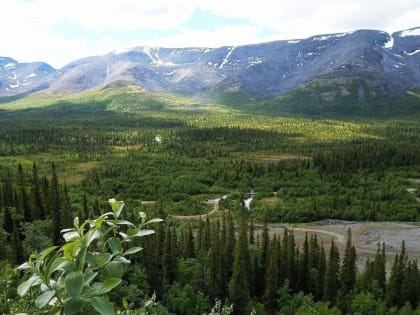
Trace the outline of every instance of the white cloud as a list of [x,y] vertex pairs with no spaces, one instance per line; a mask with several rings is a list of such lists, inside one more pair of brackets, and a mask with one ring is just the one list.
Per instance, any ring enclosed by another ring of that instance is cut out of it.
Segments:
[[[323,33],[341,32],[363,28],[383,29],[393,31],[409,27],[417,26],[420,7],[420,2],[416,0],[401,0],[397,2],[393,0],[309,0],[266,0],[252,1],[232,0],[228,1],[220,0],[199,0],[200,7],[221,16],[243,18],[247,18],[251,23],[272,28],[278,32],[279,39],[300,38]],[[407,23],[407,14],[411,24]]]
[[[147,44],[170,47],[234,45],[280,39],[302,38],[317,34],[348,31],[363,28],[370,28],[394,31],[419,26],[420,4],[418,0],[336,0],[261,0],[255,1],[233,0],[155,0],[151,1],[127,0],[31,0],[9,0],[2,5],[2,16],[0,20],[0,55],[12,57],[23,61],[44,60],[55,66],[60,66],[74,59],[89,55],[103,54],[114,49]],[[245,19],[250,24],[220,26],[208,31],[201,31],[181,28],[184,24],[197,8],[221,17]],[[70,35],[59,34],[56,26],[65,21],[97,33],[96,40],[74,32]],[[143,29],[154,30],[168,30],[177,32],[174,36],[159,38],[142,42],[141,34]],[[138,38],[116,38],[111,31],[139,33]],[[261,30],[271,29],[275,34],[271,37],[261,37]]]
[[263,38],[259,37],[260,28],[253,25],[236,25],[234,26],[229,26],[221,27],[211,31],[200,31],[184,29],[179,34],[172,36],[138,43],[138,45],[162,46],[165,47],[215,47],[248,44],[264,41],[274,40],[276,38]]

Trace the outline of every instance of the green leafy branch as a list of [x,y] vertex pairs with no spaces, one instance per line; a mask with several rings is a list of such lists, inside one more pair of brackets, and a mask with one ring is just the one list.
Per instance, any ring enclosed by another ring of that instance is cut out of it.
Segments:
[[119,219],[124,207],[124,202],[111,199],[109,201],[112,210],[92,220],[87,220],[80,225],[78,216],[73,220],[73,228],[61,230],[65,243],[62,247],[54,246],[47,248],[41,252],[31,255],[28,261],[16,268],[25,271],[30,277],[18,286],[18,295],[23,296],[29,294],[37,308],[47,310],[49,314],[97,314],[108,315],[115,314],[114,306],[105,295],[121,283],[126,268],[130,263],[129,256],[142,250],[142,247],[129,247],[128,243],[135,238],[153,234],[154,230],[144,228],[151,224],[163,221],[157,218],[149,220],[144,212],[139,213],[140,223],[136,225],[129,221]]

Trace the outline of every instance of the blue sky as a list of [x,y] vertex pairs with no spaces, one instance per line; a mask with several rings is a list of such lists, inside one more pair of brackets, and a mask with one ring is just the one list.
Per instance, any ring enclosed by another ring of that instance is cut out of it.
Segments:
[[379,29],[390,32],[420,26],[420,1],[414,0],[286,0],[156,0],[149,1],[139,0],[9,0],[3,3],[0,21],[0,56],[9,56],[23,62],[40,60],[45,61],[56,67],[60,67],[75,59],[91,55],[101,55],[113,50],[145,45],[171,47],[200,46],[215,47],[227,45],[238,45],[275,40],[303,38],[313,35],[349,31],[362,28]]

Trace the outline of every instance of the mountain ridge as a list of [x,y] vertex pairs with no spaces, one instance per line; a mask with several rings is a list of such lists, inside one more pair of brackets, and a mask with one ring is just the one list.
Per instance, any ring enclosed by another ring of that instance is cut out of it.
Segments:
[[[404,96],[407,91],[420,88],[420,26],[390,34],[377,30],[358,30],[350,32],[316,35],[303,39],[283,40],[239,46],[226,46],[215,48],[198,47],[170,48],[141,46],[122,50],[115,50],[101,56],[92,56],[73,61],[58,70],[45,63],[19,63],[13,59],[0,56],[0,96],[16,95],[38,91],[47,91],[53,93],[70,93],[105,87],[116,82],[136,85],[152,92],[166,92],[193,95],[205,94],[214,91],[222,93],[255,95],[263,98],[274,99],[295,91],[317,80],[322,80],[333,89],[338,81],[343,88],[343,97],[352,92],[355,100],[362,101],[370,96],[387,98]],[[354,82],[361,82],[355,93],[353,88],[346,89],[347,81],[350,87]],[[339,102],[339,97],[327,98],[326,102]]]

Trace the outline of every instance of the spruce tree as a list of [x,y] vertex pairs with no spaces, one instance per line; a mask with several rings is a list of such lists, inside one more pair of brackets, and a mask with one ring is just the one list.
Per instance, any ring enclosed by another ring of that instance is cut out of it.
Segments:
[[66,228],[72,226],[72,220],[73,222],[72,215],[69,194],[68,190],[67,185],[64,185],[63,189],[60,194],[62,197],[60,219],[61,224],[63,228]]
[[197,254],[200,254],[203,246],[204,232],[204,224],[201,216],[200,215],[199,221],[197,235],[196,250]]
[[174,248],[173,235],[171,228],[167,227],[165,233],[163,245],[162,260],[162,285],[165,291],[166,291],[175,279],[176,273],[176,260]]
[[374,260],[373,263],[372,269],[373,279],[376,280],[379,287],[382,291],[384,293],[386,285],[386,258],[385,247],[385,243],[382,244],[382,250],[380,245],[378,242],[378,246],[376,255]]
[[182,235],[183,246],[182,247],[182,257],[185,258],[194,258],[195,256],[195,251],[194,238],[192,229],[191,225],[188,225],[187,229]]
[[344,258],[343,257],[343,262],[340,275],[341,292],[344,296],[349,293],[353,290],[356,280],[356,253],[355,248],[352,244],[352,238],[351,229],[349,228],[347,232],[347,239]]
[[80,211],[79,215],[82,220],[86,220],[89,214],[89,209],[87,195],[86,193],[83,193],[82,206],[81,213]]
[[221,297],[221,291],[220,293],[221,284],[220,286],[221,279],[219,254],[221,250],[219,235],[219,224],[212,224],[212,233],[211,244],[210,248],[208,252],[208,282],[210,297],[212,301],[216,299]]
[[252,218],[250,223],[249,230],[249,243],[250,245],[254,245],[255,244],[255,240],[254,223]]
[[310,284],[310,266],[309,245],[308,235],[306,232],[305,236],[305,240],[303,246],[303,252],[301,256],[300,254],[298,267],[299,273],[298,271],[297,287],[298,291],[304,291],[302,292],[307,293],[309,292]]
[[279,277],[278,272],[279,274],[278,265],[278,255],[279,255],[276,236],[274,237],[271,243],[269,254],[268,264],[268,268],[266,273],[265,284],[265,289],[263,297],[263,301],[266,308],[270,313],[270,314],[274,314],[277,308],[277,300],[279,285],[278,279]]
[[394,263],[391,270],[391,273],[386,291],[386,299],[388,306],[402,306],[403,302],[401,299],[402,288],[402,284],[404,280],[404,275],[406,271],[407,263],[407,258],[405,248],[405,242],[403,241],[400,255],[397,254],[395,257]]
[[22,244],[21,240],[21,236],[19,232],[17,225],[15,220],[13,223],[13,231],[10,238],[11,238],[11,244],[14,254],[14,262],[19,264],[23,262],[25,258],[23,254]]
[[31,191],[32,217],[34,220],[39,219],[43,220],[43,218],[44,220],[46,215],[45,213],[45,209],[43,201],[42,202],[41,188],[38,175],[38,171],[37,167],[35,163],[33,163],[32,168],[32,176]]
[[408,262],[403,279],[401,287],[401,298],[402,303],[409,302],[413,309],[416,309],[418,305],[420,292],[420,286],[419,281],[420,281],[418,268],[416,259]]
[[316,275],[317,275],[314,295],[317,300],[321,300],[323,296],[324,290],[325,277],[326,269],[326,255],[323,244],[322,243],[320,249],[319,253],[317,267],[317,271]]
[[269,241],[268,224],[267,217],[265,217],[264,222],[262,234],[262,242],[261,247],[262,245],[261,252],[261,264],[265,271],[267,269],[268,265],[269,246],[270,240]]
[[249,270],[248,268],[247,261],[249,261],[248,244],[246,229],[246,225],[244,219],[242,219],[239,237],[236,243],[234,260],[232,277],[229,284],[229,300],[233,305],[233,315],[243,315],[248,308],[250,300],[249,289],[249,285],[248,281],[247,274]]
[[324,290],[324,300],[329,301],[333,304],[335,303],[338,291],[340,287],[339,276],[340,262],[340,258],[338,250],[333,240],[332,240],[326,271],[325,275]]
[[63,227],[61,219],[61,205],[59,185],[58,178],[56,171],[55,165],[56,164],[52,163],[52,174],[50,187],[49,192],[49,212],[51,216],[53,221],[54,237],[54,243],[58,245],[61,241],[60,231]]
[[19,190],[19,207],[22,211],[23,216],[25,221],[28,222],[32,221],[33,219],[30,207],[28,193],[27,195],[25,184],[23,169],[21,164],[19,162],[18,169]]

